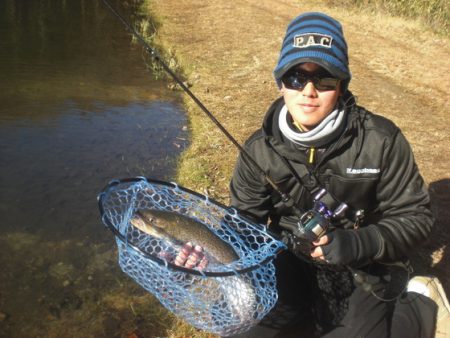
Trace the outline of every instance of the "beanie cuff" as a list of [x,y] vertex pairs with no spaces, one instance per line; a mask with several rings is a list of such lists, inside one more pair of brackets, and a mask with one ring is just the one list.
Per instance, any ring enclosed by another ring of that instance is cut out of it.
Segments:
[[336,78],[343,81],[351,79],[351,74],[347,72],[341,70],[326,60],[322,58],[314,57],[304,57],[302,58],[295,59],[287,63],[283,64],[283,66],[274,70],[274,76],[277,81],[281,79],[283,75],[287,72],[293,67],[300,64],[310,62],[320,65],[323,68]]

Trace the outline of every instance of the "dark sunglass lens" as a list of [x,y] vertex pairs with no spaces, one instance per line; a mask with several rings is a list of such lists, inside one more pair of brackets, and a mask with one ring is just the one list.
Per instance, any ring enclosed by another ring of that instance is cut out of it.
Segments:
[[307,78],[301,74],[295,72],[293,73],[289,73],[285,75],[282,79],[282,81],[286,88],[291,89],[301,90],[305,85],[307,80]]
[[313,76],[298,72],[291,72],[283,76],[281,80],[285,87],[289,89],[302,90],[308,82],[308,81],[312,81],[316,89],[323,91],[335,90],[340,80],[325,75],[321,75],[321,74]]
[[336,89],[339,82],[339,80],[338,79],[326,77],[327,78],[317,78],[314,82],[315,87],[319,90],[334,90]]

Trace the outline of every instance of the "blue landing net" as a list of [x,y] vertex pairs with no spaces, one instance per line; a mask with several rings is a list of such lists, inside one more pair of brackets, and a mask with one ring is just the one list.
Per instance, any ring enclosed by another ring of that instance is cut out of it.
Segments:
[[[204,196],[175,184],[138,177],[112,181],[99,195],[98,201],[103,223],[114,233],[118,247],[119,264],[122,270],[145,289],[157,297],[163,306],[195,327],[222,336],[228,336],[244,332],[254,326],[270,311],[277,301],[275,270],[272,260],[280,250],[286,249],[285,245],[266,232],[264,226],[253,223],[238,215],[234,209],[228,208]],[[130,222],[138,210],[152,210],[169,212],[186,217],[200,223],[235,251],[237,258],[228,263],[221,263],[213,260],[202,270],[195,268],[190,269],[173,264],[173,258],[179,248],[175,248],[172,242],[163,237],[154,236],[133,226]]]

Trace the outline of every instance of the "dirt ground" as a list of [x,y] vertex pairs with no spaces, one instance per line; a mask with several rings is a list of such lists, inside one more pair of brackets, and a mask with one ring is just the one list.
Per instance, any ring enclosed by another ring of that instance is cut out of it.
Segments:
[[[392,119],[402,130],[411,143],[420,169],[429,187],[436,219],[435,229],[428,243],[414,255],[421,273],[430,272],[439,277],[450,295],[450,257],[447,253],[449,240],[450,214],[450,134],[446,126],[450,121],[447,109],[450,97],[445,88],[450,84],[450,50],[448,37],[435,35],[419,22],[363,11],[327,6],[325,2],[285,0],[151,0],[152,11],[162,24],[158,32],[158,43],[173,53],[186,71],[187,80],[192,84],[191,89],[241,144],[260,125],[265,110],[279,94],[272,75],[287,24],[297,15],[305,11],[323,11],[338,19],[343,25],[349,48],[352,79],[350,89],[358,98],[358,103],[372,111]],[[181,159],[177,179],[179,183],[197,191],[206,193],[224,203],[228,203],[228,183],[237,153],[234,147],[196,106],[186,97],[186,102],[192,134],[191,146]]]

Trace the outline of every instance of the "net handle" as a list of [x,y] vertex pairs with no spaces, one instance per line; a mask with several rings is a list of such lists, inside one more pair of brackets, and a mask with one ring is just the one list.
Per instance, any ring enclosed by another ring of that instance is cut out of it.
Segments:
[[[106,215],[103,205],[103,201],[109,190],[122,183],[136,183],[144,181],[144,182],[173,187],[201,198],[205,198],[205,196],[186,188],[180,186],[174,183],[170,183],[158,180],[140,176],[131,178],[117,179],[109,182],[98,196],[98,204],[102,220],[109,230],[127,247],[131,248],[140,255],[168,268],[186,273],[200,276],[215,277],[219,277],[236,276],[236,274],[241,274],[250,272],[257,269],[266,264],[276,257],[281,251],[285,250],[285,246],[280,246],[274,253],[263,260],[249,267],[241,269],[236,269],[226,272],[202,271],[179,266],[162,259],[149,254],[143,251],[135,245],[128,242],[126,238],[114,225]],[[207,201],[229,211],[230,208],[221,203],[207,197]],[[243,216],[239,215],[243,220],[251,224],[253,224]]]

